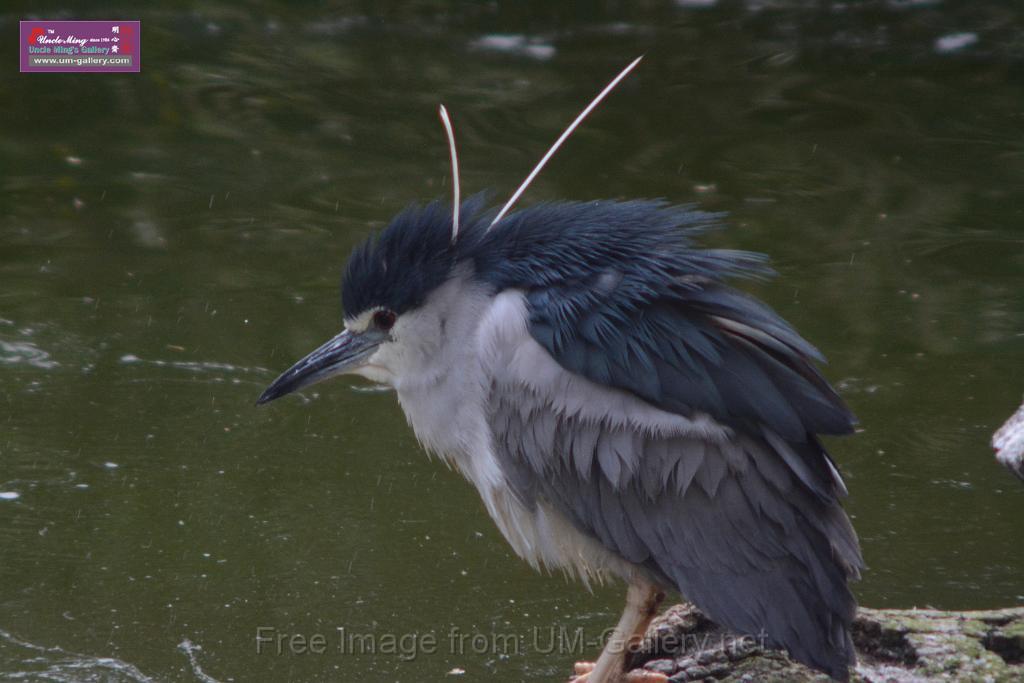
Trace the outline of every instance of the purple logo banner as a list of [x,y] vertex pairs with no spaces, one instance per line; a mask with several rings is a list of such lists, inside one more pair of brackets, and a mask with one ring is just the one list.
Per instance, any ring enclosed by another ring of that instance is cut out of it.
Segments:
[[141,27],[139,21],[62,21],[33,20],[20,22],[20,72],[139,72],[141,68]]

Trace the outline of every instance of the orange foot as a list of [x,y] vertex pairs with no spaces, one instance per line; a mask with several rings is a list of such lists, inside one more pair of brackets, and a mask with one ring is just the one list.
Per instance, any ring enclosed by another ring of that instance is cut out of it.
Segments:
[[[665,683],[669,680],[666,675],[641,669],[637,669],[623,675],[620,679],[620,683]],[[589,676],[595,667],[595,663],[591,662],[577,662],[574,666],[575,675],[571,679],[570,683],[588,683]]]

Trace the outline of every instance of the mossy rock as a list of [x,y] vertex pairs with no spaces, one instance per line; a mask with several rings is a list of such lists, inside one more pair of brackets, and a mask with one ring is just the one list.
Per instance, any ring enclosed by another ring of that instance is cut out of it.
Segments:
[[[850,679],[860,683],[914,683],[928,681],[989,681],[1003,683],[1024,681],[1024,607],[997,610],[960,612],[918,609],[896,610],[861,608],[854,623],[853,636],[858,655],[858,663]],[[633,655],[632,667],[655,670],[668,675],[673,683],[685,681],[723,681],[730,683],[828,683],[829,677],[790,660],[781,652],[763,650],[753,638],[736,636],[716,625],[692,605],[672,606],[653,623],[641,650]]]

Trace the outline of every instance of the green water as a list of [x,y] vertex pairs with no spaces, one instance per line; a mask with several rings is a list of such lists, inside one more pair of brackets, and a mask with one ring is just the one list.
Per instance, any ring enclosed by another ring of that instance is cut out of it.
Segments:
[[[851,488],[849,506],[870,568],[856,590],[864,605],[981,608],[1024,603],[1024,488],[992,459],[988,436],[1020,404],[1024,376],[1024,13],[1002,2],[800,3],[595,5],[418,3],[381,10],[369,4],[255,2],[242,6],[180,1],[152,9],[92,2],[30,10],[44,17],[142,19],[142,72],[136,75],[19,75],[10,50],[0,77],[0,488],[0,642],[0,679],[82,681],[562,680],[574,659],[596,654],[551,646],[551,628],[595,638],[618,618],[623,590],[618,584],[588,592],[558,576],[537,575],[510,553],[469,484],[420,452],[392,396],[343,379],[258,410],[253,400],[276,373],[339,329],[339,271],[350,248],[409,202],[447,195],[447,156],[435,106],[444,101],[456,119],[466,191],[490,188],[503,200],[582,105],[620,68],[642,52],[646,61],[567,144],[523,200],[655,196],[729,212],[731,227],[707,242],[771,253],[780,278],[747,288],[773,304],[831,359],[826,371],[863,421],[859,435],[829,442]],[[340,652],[340,630],[373,639],[383,653]],[[324,637],[325,652],[306,652],[276,636]],[[0,34],[13,40],[20,9],[0,13]],[[272,639],[257,652],[257,632]]]

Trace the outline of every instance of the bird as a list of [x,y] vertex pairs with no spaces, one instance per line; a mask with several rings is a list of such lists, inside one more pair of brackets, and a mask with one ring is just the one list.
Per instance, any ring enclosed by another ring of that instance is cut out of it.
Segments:
[[261,405],[333,376],[354,375],[391,387],[420,445],[457,469],[478,490],[484,506],[513,551],[536,569],[562,570],[585,584],[617,577],[627,584],[625,611],[594,665],[578,665],[577,683],[666,680],[627,673],[628,662],[667,593],[675,590],[723,627],[755,638],[838,681],[847,681],[855,656],[850,630],[857,604],[849,586],[864,567],[857,536],[841,504],[848,489],[819,436],[851,433],[857,420],[817,367],[823,356],[767,305],[733,286],[733,282],[772,276],[766,256],[744,251],[701,247],[699,236],[722,225],[722,215],[662,199],[553,201],[511,210],[520,195],[583,119],[639,63],[640,57],[618,74],[563,132],[507,203],[497,210],[483,193],[461,200],[455,139],[448,110],[439,108],[449,145],[453,180],[451,199],[411,205],[351,252],[341,279],[344,329],[275,378],[258,399]]
[[1024,481],[1024,403],[993,435],[991,444],[995,451],[997,460],[1005,466],[1018,477]]

